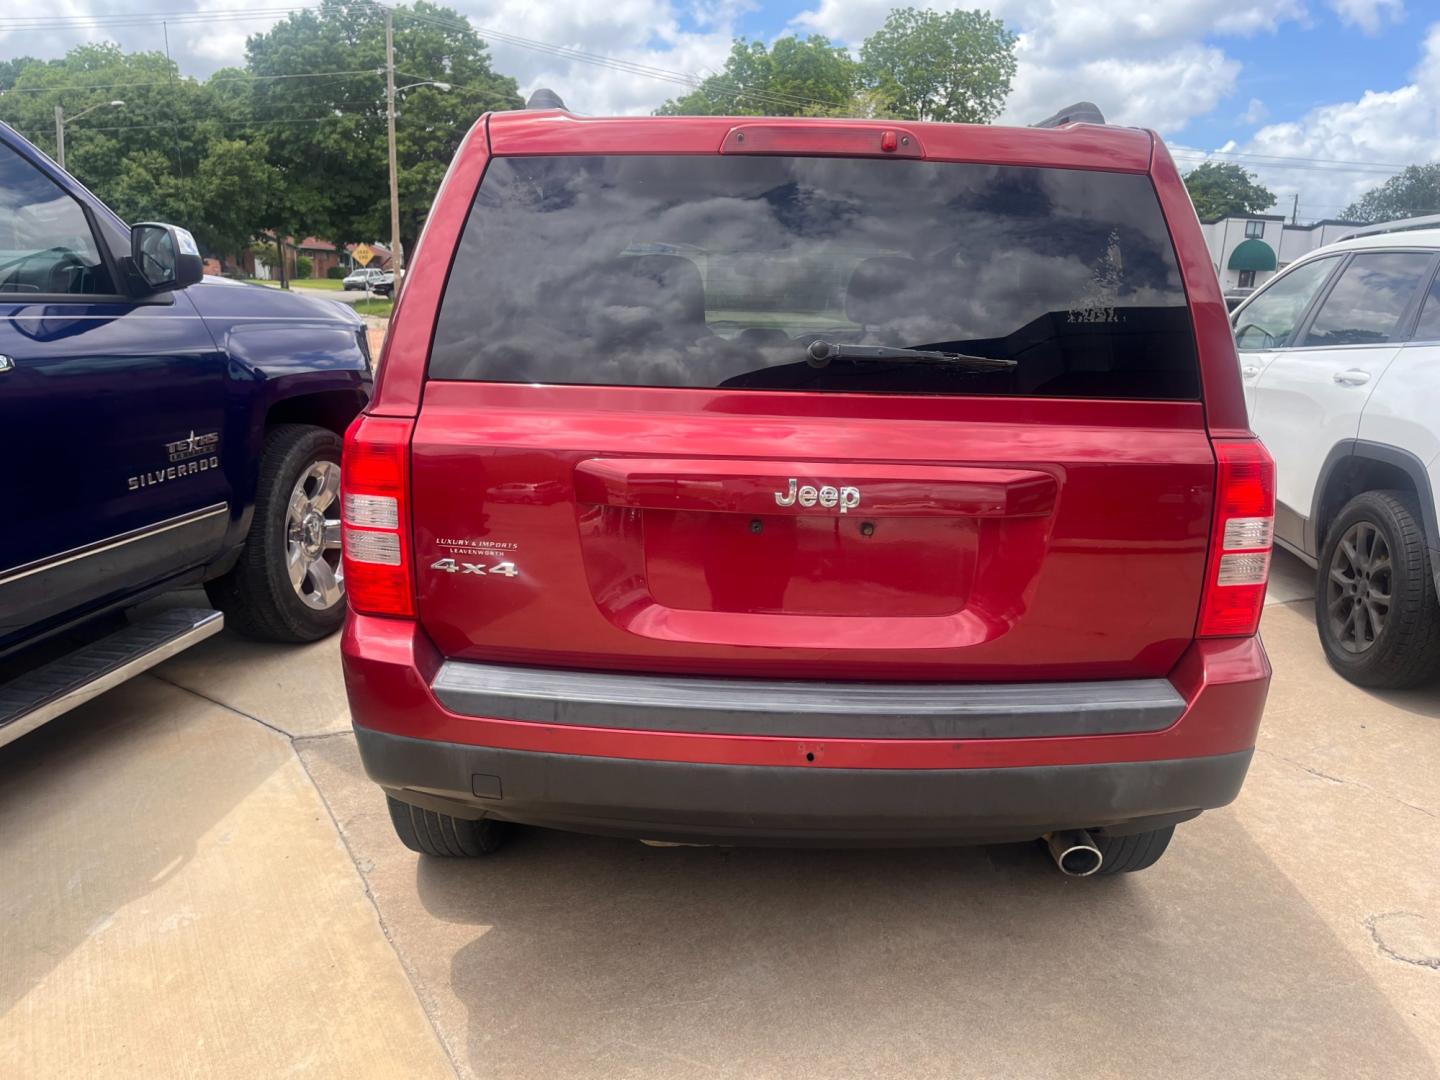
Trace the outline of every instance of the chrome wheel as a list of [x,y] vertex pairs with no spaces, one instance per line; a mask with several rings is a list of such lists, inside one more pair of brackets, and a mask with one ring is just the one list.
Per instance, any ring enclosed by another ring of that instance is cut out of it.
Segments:
[[1368,651],[1380,636],[1390,612],[1393,587],[1391,554],[1386,539],[1374,523],[1361,521],[1351,526],[1342,537],[1334,552],[1328,572],[1326,597],[1329,626],[1334,639],[1346,653],[1359,654]]
[[285,525],[287,569],[290,582],[300,599],[308,606],[317,610],[327,610],[342,601],[344,595],[343,568],[341,561],[341,527],[339,517],[340,465],[327,460],[318,460],[310,464],[301,474],[290,496]]

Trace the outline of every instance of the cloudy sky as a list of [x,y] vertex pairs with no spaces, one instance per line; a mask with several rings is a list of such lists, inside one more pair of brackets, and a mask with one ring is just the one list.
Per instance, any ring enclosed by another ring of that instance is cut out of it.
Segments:
[[[1186,168],[1209,152],[1243,163],[1277,192],[1287,213],[1296,194],[1302,220],[1333,216],[1351,199],[1409,163],[1440,160],[1440,0],[990,0],[978,0],[1019,34],[1019,71],[1004,119],[1023,124],[1078,99],[1094,99],[1112,121],[1159,128]],[[524,90],[551,85],[578,113],[645,113],[685,88],[683,79],[718,71],[735,35],[770,40],[783,34],[817,32],[856,48],[898,0],[454,0],[475,26],[508,35],[510,40],[491,39],[496,68],[516,76]],[[7,0],[0,12],[0,59],[21,55],[55,56],[83,40],[115,40],[128,49],[161,47],[164,18],[172,52],[185,72],[198,75],[242,61],[246,34],[265,28],[302,0],[120,0]],[[534,43],[578,50],[624,68],[554,55]]]

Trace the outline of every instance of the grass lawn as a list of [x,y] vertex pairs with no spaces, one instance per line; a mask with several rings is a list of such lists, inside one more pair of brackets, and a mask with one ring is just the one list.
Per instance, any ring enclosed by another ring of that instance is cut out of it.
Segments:
[[[341,280],[323,279],[291,279],[290,285],[295,288],[312,289],[330,291],[341,291],[343,287]],[[257,279],[252,283],[279,288],[279,280],[261,280]]]
[[358,314],[386,317],[390,317],[393,307],[393,300],[385,298],[377,298],[369,300],[362,300],[352,306]]

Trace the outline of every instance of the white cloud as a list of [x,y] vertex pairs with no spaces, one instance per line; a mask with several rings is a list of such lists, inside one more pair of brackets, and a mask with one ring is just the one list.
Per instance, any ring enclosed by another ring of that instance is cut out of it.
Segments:
[[1002,118],[1013,123],[1030,123],[1075,100],[1095,101],[1109,122],[1178,131],[1192,118],[1210,111],[1232,90],[1241,65],[1216,48],[1189,44],[1149,59],[1113,57],[1063,65],[1050,65],[1032,60],[1025,49],[1020,50],[1015,86]]
[[[1275,29],[1285,22],[1303,17],[1305,10],[1303,0],[998,0],[981,5],[1010,26],[1043,42],[1048,53],[1094,56],[1115,47],[1137,52],[1156,42],[1171,43],[1210,34],[1248,34]],[[818,6],[796,16],[793,23],[855,45],[882,23],[895,0],[820,0]],[[943,10],[957,6],[945,0],[921,0],[915,6]]]
[[[752,0],[608,0],[604,3],[536,3],[531,0],[452,0],[451,5],[475,25],[616,61],[663,69],[649,74],[621,70],[489,37],[495,69],[516,77],[524,94],[543,84],[556,90],[576,111],[591,114],[648,113],[664,101],[691,88],[684,76],[708,73],[723,65],[736,31],[736,20],[753,6]],[[156,11],[177,12],[164,28],[157,22],[106,22],[103,16],[136,15],[134,0],[7,0],[3,18],[101,17],[97,26],[69,25],[0,33],[0,55],[54,57],[83,42],[115,41],[128,51],[163,48],[163,32],[168,32],[170,49],[185,73],[204,77],[218,67],[244,65],[246,36],[269,29],[278,19],[262,9],[251,17],[237,18],[235,0],[150,0]],[[689,18],[689,30],[680,18],[681,6]],[[197,13],[226,11],[208,19]]]
[[[1079,99],[1094,100],[1109,119],[1175,132],[1192,119],[1209,111],[1232,92],[1241,66],[1218,47],[1201,42],[1211,36],[1246,36],[1270,31],[1305,16],[1303,0],[995,0],[988,9],[1019,34],[1016,80],[1002,120],[1027,124]],[[800,14],[792,23],[797,29],[820,32],[856,46],[883,21],[894,0],[821,0],[816,7]],[[923,0],[923,6],[943,9],[954,5],[944,0]]]
[[1238,122],[1248,125],[1255,125],[1267,118],[1269,111],[1263,101],[1257,98],[1251,98],[1246,109],[1237,118]]
[[[512,0],[490,3],[461,0],[453,5],[477,26],[682,75],[704,73],[723,65],[735,32],[735,21],[748,5],[734,0],[716,0],[689,8],[692,15],[705,29],[700,32],[682,30],[676,5],[667,0],[608,0],[604,3],[568,4]],[[495,68],[516,77],[524,94],[543,84],[555,90],[575,111],[594,115],[648,113],[667,98],[688,92],[685,81],[624,72],[490,39]]]
[[[1411,73],[1411,81],[1393,90],[1367,91],[1356,100],[1325,105],[1308,112],[1298,120],[1265,125],[1237,148],[1232,142],[1221,149],[1239,149],[1243,154],[1304,160],[1262,162],[1253,157],[1233,158],[1260,177],[1286,207],[1298,193],[1301,217],[1336,217],[1341,209],[1405,165],[1440,161],[1440,142],[1434,135],[1440,128],[1440,25],[1440,21],[1427,28],[1420,60]],[[1199,158],[1182,150],[1176,155],[1183,168],[1192,168]],[[1359,163],[1354,168],[1338,163]]]
[[1339,16],[1344,23],[1360,27],[1367,34],[1377,34],[1383,21],[1399,22],[1404,16],[1404,8],[1402,0],[1329,0],[1329,5]]

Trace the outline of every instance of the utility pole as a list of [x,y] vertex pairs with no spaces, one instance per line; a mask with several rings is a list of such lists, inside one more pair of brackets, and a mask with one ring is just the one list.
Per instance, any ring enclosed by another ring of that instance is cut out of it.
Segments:
[[119,99],[106,102],[102,102],[92,105],[67,119],[64,113],[63,107],[57,104],[54,109],[56,136],[56,162],[61,168],[65,168],[65,128],[68,123],[72,123],[97,109],[109,107],[114,108],[123,107],[125,103]]
[[388,154],[391,242],[391,267],[393,275],[392,297],[397,300],[402,286],[403,262],[400,238],[395,102],[395,70],[393,40],[393,13],[387,6],[384,10],[385,17],[387,106]]
[[1298,218],[1298,190],[1294,195],[1294,200],[1292,206],[1292,215],[1291,224],[1293,225],[1297,224]]

